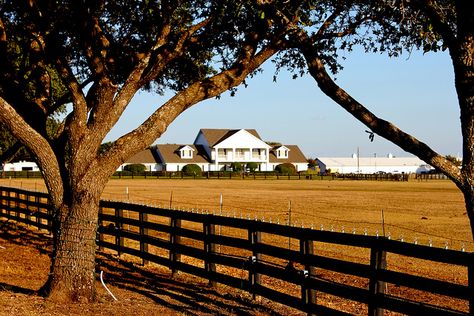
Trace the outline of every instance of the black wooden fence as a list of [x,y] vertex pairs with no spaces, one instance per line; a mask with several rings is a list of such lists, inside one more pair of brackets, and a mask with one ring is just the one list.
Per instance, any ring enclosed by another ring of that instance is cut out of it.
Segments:
[[[422,246],[378,237],[323,231],[231,216],[220,216],[201,210],[182,211],[111,201],[101,201],[98,232],[98,246],[140,258],[145,265],[150,262],[168,267],[174,273],[181,271],[209,280],[211,285],[221,283],[286,305],[310,314],[327,315],[346,315],[350,313],[381,315],[386,311],[420,315],[465,315],[474,313],[474,266],[473,253]],[[45,229],[51,230],[51,216],[49,211],[47,194],[0,187],[0,218],[10,219]],[[390,268],[405,260],[418,260],[427,266],[438,265],[451,272],[461,271],[456,277],[460,282],[447,281],[425,274],[415,274]],[[350,309],[340,308],[346,304],[327,304],[327,296],[338,302],[353,302],[354,307]],[[363,258],[338,254],[348,249],[354,253],[359,252],[367,256]]]
[[[118,171],[113,174],[112,179],[242,179],[265,180],[357,180],[380,181],[407,181],[415,179],[419,181],[438,180],[447,180],[448,178],[444,175],[439,173],[431,174],[393,174],[389,173],[379,174],[358,174],[354,173],[348,174],[342,174],[335,173],[324,175],[304,172],[300,172],[293,174],[284,174],[276,172],[249,172],[213,171],[194,173],[188,173],[181,171],[146,171],[140,172]],[[42,178],[42,173],[38,171],[0,171],[0,178],[21,179],[28,178],[26,179],[34,178],[38,179]]]

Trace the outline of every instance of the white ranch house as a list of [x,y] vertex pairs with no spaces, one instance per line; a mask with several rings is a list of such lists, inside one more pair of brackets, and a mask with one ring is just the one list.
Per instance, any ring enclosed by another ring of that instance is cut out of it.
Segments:
[[238,162],[244,166],[251,161],[257,163],[259,171],[273,171],[277,165],[284,163],[292,163],[298,172],[307,170],[307,160],[297,145],[283,145],[271,146],[262,140],[256,130],[252,129],[201,129],[192,145],[186,144],[158,144],[134,156],[121,166],[120,171],[126,164],[137,163],[145,164],[148,171],[181,171],[186,164],[198,164],[203,171],[215,171],[230,170],[231,163]]

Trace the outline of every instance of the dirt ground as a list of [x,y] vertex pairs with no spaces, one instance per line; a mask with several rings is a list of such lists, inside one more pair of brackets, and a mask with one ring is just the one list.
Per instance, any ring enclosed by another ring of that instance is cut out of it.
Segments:
[[[130,258],[120,258],[110,253],[98,253],[97,275],[103,270],[105,284],[117,300],[115,300],[97,279],[97,302],[90,304],[81,303],[65,305],[52,302],[37,294],[37,292],[46,280],[50,262],[51,239],[48,235],[11,222],[0,221],[0,316],[7,315],[23,316],[36,315],[60,316],[65,315],[132,315],[137,316],[170,315],[305,315],[304,313],[263,298],[252,299],[251,294],[221,285],[216,288],[211,288],[201,279],[185,274],[179,274],[172,279],[169,270],[158,266],[148,265],[144,267]],[[367,315],[367,307],[351,301],[319,293],[318,303],[328,307],[335,308],[356,315]],[[387,291],[396,296],[407,297],[421,294],[406,289],[391,286]],[[460,302],[453,299],[445,302],[444,307],[465,311],[469,310],[466,302]],[[429,295],[422,299],[429,304],[437,303],[437,297]],[[319,276],[331,280],[339,277],[335,274]],[[358,279],[351,279],[351,286],[361,286]],[[399,315],[386,311],[383,315]]]
[[46,280],[50,262],[50,238],[42,233],[26,229],[11,222],[0,222],[0,315],[49,315],[53,316],[66,315],[132,315],[136,316],[167,315],[299,315],[299,312],[264,299],[253,301],[249,294],[221,286],[216,289],[209,288],[205,282],[188,275],[179,275],[172,279],[168,270],[151,266],[143,267],[138,264],[122,260],[111,254],[101,254],[98,258],[98,269],[104,272],[104,283],[118,300],[116,302],[106,291],[99,281],[97,281],[98,303],[62,305],[52,303],[36,293]]

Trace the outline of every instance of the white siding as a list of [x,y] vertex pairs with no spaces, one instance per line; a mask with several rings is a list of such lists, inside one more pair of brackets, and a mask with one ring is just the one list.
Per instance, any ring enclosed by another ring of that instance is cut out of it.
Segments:
[[18,162],[4,164],[3,169],[5,171],[22,171],[26,170],[31,171],[39,171],[39,168],[36,163],[32,162],[22,161]]

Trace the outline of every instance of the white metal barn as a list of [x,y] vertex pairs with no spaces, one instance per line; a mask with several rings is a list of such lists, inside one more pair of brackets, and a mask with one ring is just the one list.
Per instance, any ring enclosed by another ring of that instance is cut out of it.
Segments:
[[3,165],[3,171],[40,171],[39,168],[35,162],[22,161],[18,161],[20,162],[7,163]]
[[390,154],[384,157],[359,157],[355,154],[351,157],[321,157],[317,158],[318,165],[322,173],[325,173],[329,168],[332,173],[350,174],[349,173],[371,174],[378,173],[386,173],[399,174],[403,173],[407,174],[416,173],[426,173],[433,169],[433,168],[417,157],[394,157]]

